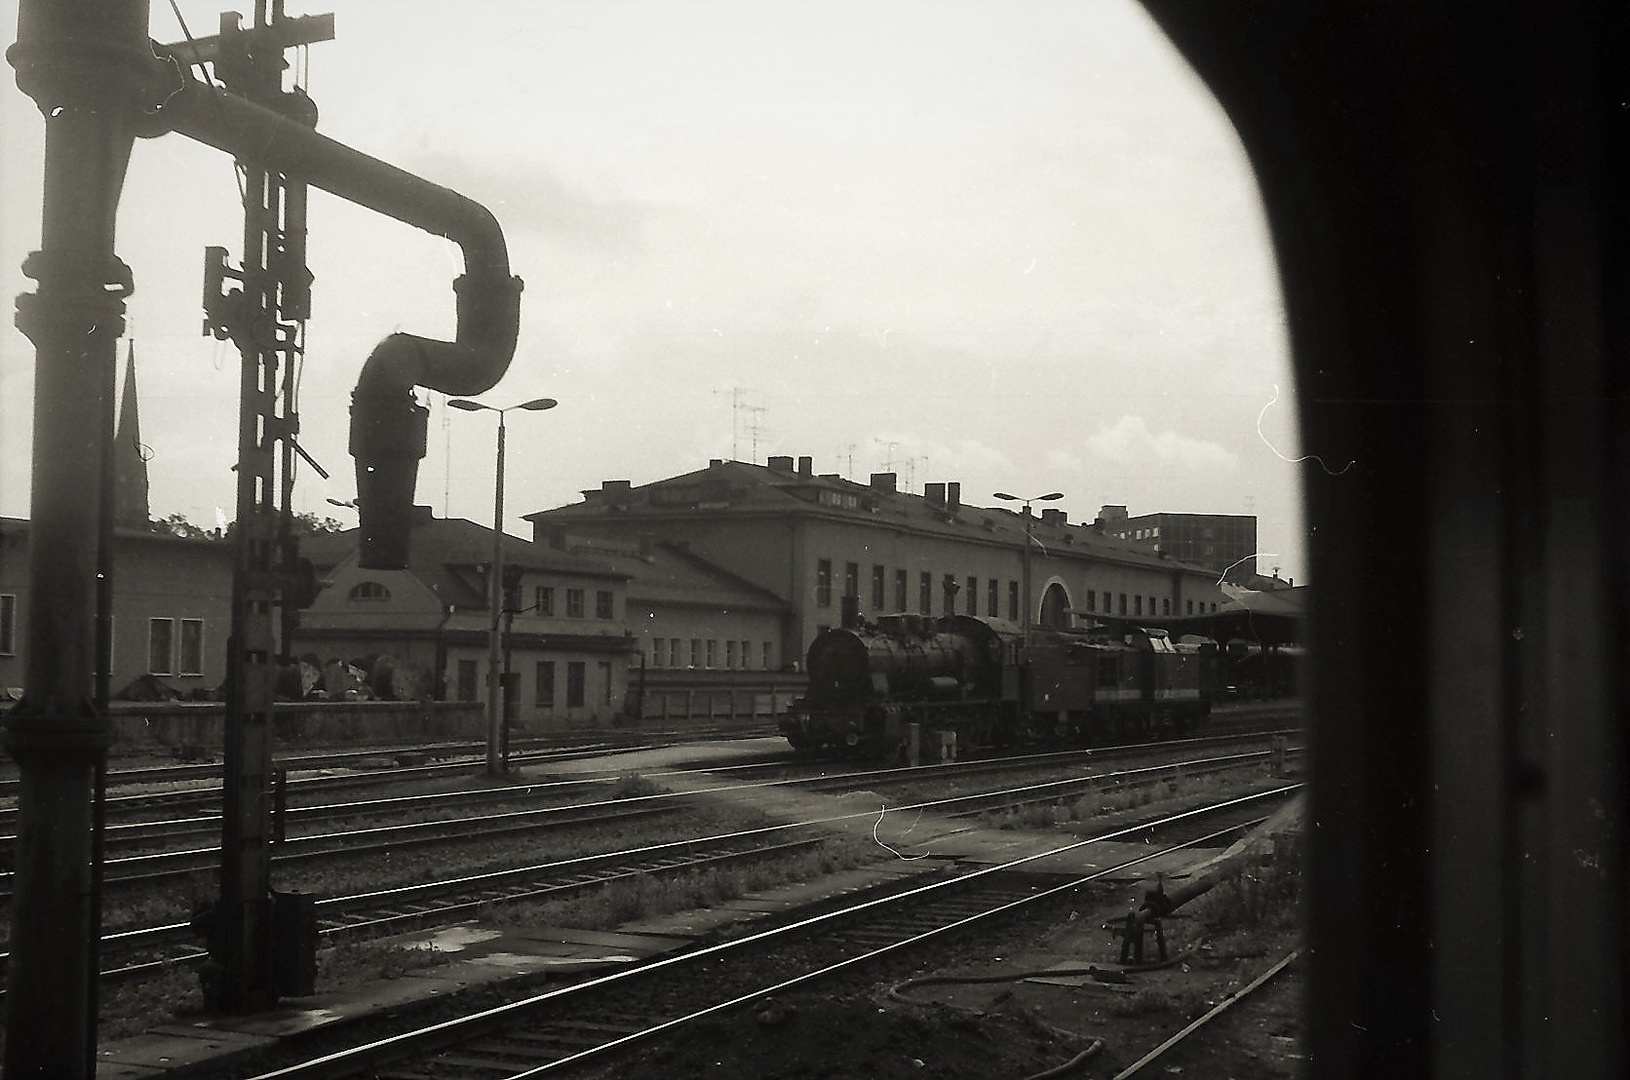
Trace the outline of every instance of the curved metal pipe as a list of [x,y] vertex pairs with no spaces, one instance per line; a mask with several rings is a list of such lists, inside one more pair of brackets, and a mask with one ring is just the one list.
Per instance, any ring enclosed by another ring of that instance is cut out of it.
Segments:
[[455,281],[457,324],[453,342],[395,332],[381,341],[367,358],[353,394],[350,449],[357,462],[358,501],[364,567],[399,568],[406,563],[408,531],[418,462],[425,452],[427,410],[413,402],[412,388],[418,385],[456,396],[474,396],[496,385],[512,361],[518,336],[521,279],[510,275],[506,244],[499,224],[486,206],[317,133],[309,126],[193,78],[177,63],[181,81],[153,113],[149,136],[173,130],[258,165],[458,243],[465,259],[465,274]]

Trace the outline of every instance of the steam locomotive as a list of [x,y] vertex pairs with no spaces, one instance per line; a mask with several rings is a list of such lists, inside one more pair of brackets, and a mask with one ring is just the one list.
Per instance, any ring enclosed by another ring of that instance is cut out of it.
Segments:
[[923,745],[954,743],[958,750],[1032,743],[1106,744],[1191,731],[1208,716],[1219,686],[1218,649],[1214,640],[1189,638],[1174,642],[1165,630],[1135,626],[1116,631],[1101,626],[1083,630],[1032,629],[1028,646],[1020,629],[1010,622],[964,615],[935,619],[914,615],[890,615],[869,623],[824,631],[812,642],[807,655],[808,690],[779,723],[781,732],[797,750],[842,749],[874,758],[902,754],[915,724]]

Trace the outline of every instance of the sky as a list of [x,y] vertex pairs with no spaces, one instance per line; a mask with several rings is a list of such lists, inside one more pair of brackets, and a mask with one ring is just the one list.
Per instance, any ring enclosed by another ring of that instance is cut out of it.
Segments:
[[[458,5],[415,0],[288,0],[289,15],[335,12],[336,39],[295,52],[292,72],[319,106],[319,132],[485,203],[504,227],[514,273],[525,279],[519,347],[505,378],[480,399],[497,407],[553,396],[556,410],[508,414],[504,527],[527,536],[523,514],[570,503],[608,478],[643,483],[705,467],[710,459],[811,455],[816,471],[859,479],[890,470],[914,493],[930,482],[960,481],[965,503],[1059,491],[1071,521],[1090,521],[1105,503],[1131,512],[1255,513],[1263,571],[1305,579],[1297,437],[1282,301],[1257,186],[1228,118],[1142,10],[1127,0],[758,0],[466,0]],[[206,527],[233,517],[238,353],[199,332],[202,248],[220,244],[241,259],[241,207],[229,157],[173,134],[136,143],[121,205],[116,251],[135,274],[128,308],[154,517],[178,513]],[[294,504],[351,523],[355,471],[347,450],[349,394],[372,346],[393,331],[452,338],[457,246],[316,190],[310,195],[308,264],[315,277],[301,397],[301,444],[333,477],[300,471]],[[492,522],[495,420],[430,395],[430,434],[416,499],[449,516]],[[0,292],[32,292],[19,264],[38,244],[43,121],[9,78],[0,93]],[[6,316],[0,336],[0,516],[28,516],[34,348]],[[227,0],[177,2],[193,37],[214,33]],[[185,37],[168,0],[153,0],[151,36],[164,42]],[[14,34],[17,0],[0,0],[0,24]]]

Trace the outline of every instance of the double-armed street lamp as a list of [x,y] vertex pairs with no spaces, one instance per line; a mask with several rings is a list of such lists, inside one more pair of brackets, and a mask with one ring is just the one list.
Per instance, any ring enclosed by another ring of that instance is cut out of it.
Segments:
[[502,526],[504,496],[505,430],[504,414],[511,410],[544,411],[559,404],[553,398],[537,398],[517,405],[500,408],[465,399],[450,399],[446,405],[465,411],[489,411],[498,415],[492,564],[489,575],[490,626],[487,713],[486,767],[488,776],[501,777],[508,771],[503,746],[503,716],[500,705],[502,690],[500,683],[502,644],[503,577]]
[[1027,498],[1023,498],[1004,492],[995,492],[992,497],[1000,500],[1021,502],[1025,526],[1025,540],[1022,559],[1023,595],[1024,602],[1022,628],[1024,644],[1030,646],[1033,617],[1032,576],[1031,568],[1034,518],[1031,513],[1031,504],[1035,502],[1051,502],[1063,498],[1063,493],[1055,492]]

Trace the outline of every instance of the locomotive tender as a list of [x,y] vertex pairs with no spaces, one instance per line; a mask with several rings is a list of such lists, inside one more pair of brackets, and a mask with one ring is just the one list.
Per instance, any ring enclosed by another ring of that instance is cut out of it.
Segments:
[[953,737],[960,748],[1009,746],[1027,742],[1110,743],[1190,731],[1209,715],[1218,684],[1218,650],[1214,641],[1189,638],[1174,643],[1165,630],[1131,626],[1115,636],[1105,627],[1067,630],[1032,628],[1028,647],[1019,628],[1006,621],[958,615],[935,619],[917,615],[889,615],[866,624],[826,630],[814,639],[807,654],[808,687],[804,698],[780,722],[781,731],[795,749],[845,748],[868,756],[885,757],[901,753],[915,723],[925,744]]

